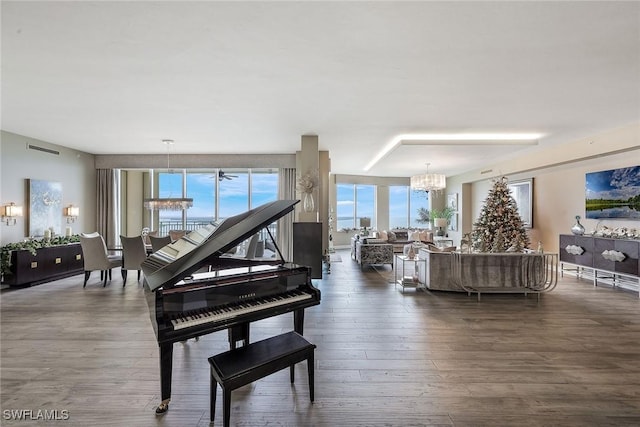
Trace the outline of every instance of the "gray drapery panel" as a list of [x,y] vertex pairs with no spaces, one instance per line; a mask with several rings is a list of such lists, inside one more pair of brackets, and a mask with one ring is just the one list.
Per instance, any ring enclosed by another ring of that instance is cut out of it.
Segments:
[[[295,211],[293,211],[277,221],[277,244],[281,251],[286,261],[292,261],[293,231],[293,226]],[[279,168],[278,200],[292,200],[296,199],[296,168]]]
[[114,190],[115,186],[115,175],[113,169],[98,169],[96,181],[96,224],[97,232],[101,234],[105,240],[107,247],[114,247],[116,244],[116,224],[115,226],[116,211]]

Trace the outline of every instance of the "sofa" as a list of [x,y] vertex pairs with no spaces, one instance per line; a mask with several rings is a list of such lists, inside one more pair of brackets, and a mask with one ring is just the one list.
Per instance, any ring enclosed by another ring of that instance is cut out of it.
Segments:
[[461,253],[433,247],[419,249],[419,258],[425,260],[418,274],[419,282],[424,284],[427,289],[473,293],[477,293],[479,298],[481,292],[503,292],[536,293],[548,291],[555,287],[557,276],[557,254],[521,253]]
[[419,230],[393,229],[395,230],[383,231],[378,232],[377,239],[380,241],[392,244],[394,253],[402,253],[406,245],[414,242],[429,243],[433,243],[433,232],[426,230]]

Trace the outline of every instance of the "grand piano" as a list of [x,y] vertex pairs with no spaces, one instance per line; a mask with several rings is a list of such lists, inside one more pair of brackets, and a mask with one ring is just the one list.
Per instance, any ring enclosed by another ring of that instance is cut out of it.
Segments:
[[293,210],[297,200],[278,200],[191,232],[180,239],[151,254],[141,265],[145,275],[144,289],[152,323],[159,346],[161,390],[161,401],[155,412],[161,414],[168,410],[171,394],[173,344],[214,332],[227,329],[231,348],[235,348],[237,342],[249,343],[249,326],[251,322],[293,311],[295,332],[303,334],[304,308],[320,304],[320,291],[312,285],[310,267],[285,262],[279,249],[275,245],[279,258],[271,261],[240,258],[227,254],[231,249]]

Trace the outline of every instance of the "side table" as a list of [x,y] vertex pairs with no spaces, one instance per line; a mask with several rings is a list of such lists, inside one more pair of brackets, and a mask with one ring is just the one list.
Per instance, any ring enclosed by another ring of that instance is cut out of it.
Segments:
[[396,254],[395,257],[394,287],[398,285],[402,286],[402,293],[406,287],[418,289],[421,285],[419,281],[419,269],[421,268],[426,269],[426,259],[420,259],[417,255],[412,258],[401,254]]

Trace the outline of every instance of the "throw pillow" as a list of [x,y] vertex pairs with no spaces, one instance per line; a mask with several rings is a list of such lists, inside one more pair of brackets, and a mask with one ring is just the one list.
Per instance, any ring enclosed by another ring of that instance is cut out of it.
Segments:
[[410,241],[417,242],[421,241],[420,234],[420,232],[418,231],[410,231],[408,235],[408,240]]
[[394,232],[390,231],[388,231],[387,234],[387,239],[389,242],[393,242],[396,241],[396,234]]
[[388,236],[386,231],[380,231],[379,233],[378,231],[378,236],[377,238],[381,240],[387,241],[388,240]]

